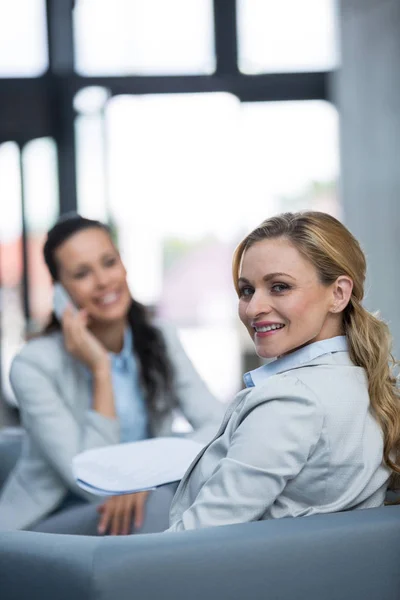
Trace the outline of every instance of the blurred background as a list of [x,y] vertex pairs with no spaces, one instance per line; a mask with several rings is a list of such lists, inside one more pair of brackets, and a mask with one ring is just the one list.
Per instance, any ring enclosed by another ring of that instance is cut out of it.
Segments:
[[230,274],[232,252],[242,237],[263,219],[277,212],[312,208],[329,212],[345,222],[361,241],[369,261],[367,306],[380,311],[393,329],[396,353],[400,355],[399,280],[400,192],[400,0],[122,0],[0,0],[0,425],[17,422],[18,417],[8,379],[9,364],[28,334],[42,328],[51,310],[51,283],[42,259],[44,236],[59,215],[77,209],[82,215],[107,221],[112,227],[126,265],[132,294],[178,327],[186,350],[215,395],[226,403],[242,386],[241,373],[259,364],[236,314],[236,301]]

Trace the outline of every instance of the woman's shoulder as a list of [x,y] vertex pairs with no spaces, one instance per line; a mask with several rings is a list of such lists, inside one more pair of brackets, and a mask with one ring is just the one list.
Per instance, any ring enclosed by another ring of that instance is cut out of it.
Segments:
[[172,331],[176,331],[176,327],[173,324],[166,320],[159,317],[153,317],[150,322],[153,326],[158,329],[162,332],[166,331],[167,332]]
[[293,365],[279,370],[279,364],[276,368],[277,361],[263,366],[250,373],[249,381],[254,379],[258,389],[264,387],[268,390],[278,390],[290,391],[302,389],[306,393],[316,396],[334,391],[353,382],[365,382],[365,373],[363,369],[355,365],[347,352],[338,352],[318,357],[305,363]]
[[63,340],[63,334],[59,331],[48,334],[38,336],[27,341],[15,357],[13,362],[28,362],[32,364],[48,366],[49,365],[54,365],[63,359],[66,353]]
[[320,399],[313,386],[310,386],[296,370],[277,373],[272,375],[253,387],[247,388],[243,405],[243,410],[246,412],[252,411],[258,405],[273,401],[293,402],[307,406],[313,406],[316,410],[320,411]]
[[151,320],[151,324],[161,333],[166,344],[169,345],[174,344],[179,339],[178,337],[177,328],[171,323],[162,319],[157,317]]
[[347,353],[342,352],[324,357],[320,360],[310,361],[308,364],[279,373],[265,380],[264,385],[259,386],[264,389],[262,393],[267,393],[268,397],[287,398],[296,398],[296,401],[314,405],[324,412],[331,409],[351,397],[356,402],[367,403],[369,399],[368,390],[368,380],[364,369],[355,365]]

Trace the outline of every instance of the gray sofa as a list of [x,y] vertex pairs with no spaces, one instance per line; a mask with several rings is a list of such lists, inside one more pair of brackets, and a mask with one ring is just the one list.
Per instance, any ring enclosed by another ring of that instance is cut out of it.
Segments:
[[95,538],[22,532],[0,533],[0,600],[127,600],[140,599],[241,600],[245,598],[275,600],[400,600],[400,506],[395,506],[305,518],[249,523],[190,532],[123,537]]

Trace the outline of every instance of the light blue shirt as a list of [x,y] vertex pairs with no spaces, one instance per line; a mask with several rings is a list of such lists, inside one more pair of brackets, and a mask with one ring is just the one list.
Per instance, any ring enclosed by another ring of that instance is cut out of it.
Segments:
[[140,385],[139,376],[136,358],[133,353],[133,338],[131,328],[126,328],[124,336],[124,346],[119,354],[109,353],[111,361],[111,371],[116,412],[120,426],[120,443],[137,441],[149,438],[149,424],[148,413],[143,392]]
[[325,354],[340,352],[348,352],[348,342],[346,336],[337,336],[335,337],[309,344],[289,354],[275,360],[252,371],[245,373],[243,377],[246,387],[254,387],[261,384],[271,376],[284,371],[298,367],[311,361]]

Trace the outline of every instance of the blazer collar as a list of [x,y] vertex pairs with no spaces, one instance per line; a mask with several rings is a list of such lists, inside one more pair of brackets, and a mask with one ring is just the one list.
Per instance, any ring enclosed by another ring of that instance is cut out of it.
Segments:
[[261,384],[272,375],[300,367],[325,355],[340,352],[348,352],[348,342],[346,336],[337,336],[332,338],[312,343],[305,346],[291,353],[247,373],[245,373],[243,377],[246,387],[253,387]]

